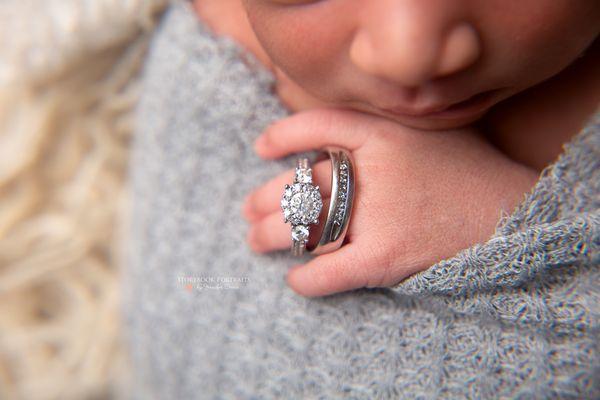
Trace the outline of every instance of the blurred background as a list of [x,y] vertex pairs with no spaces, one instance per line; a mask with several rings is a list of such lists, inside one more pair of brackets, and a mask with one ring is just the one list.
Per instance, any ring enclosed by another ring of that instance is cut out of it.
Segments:
[[117,398],[127,384],[128,367],[121,336],[119,317],[119,274],[122,267],[123,220],[128,207],[126,177],[128,150],[132,137],[132,113],[139,90],[138,79],[149,37],[168,0],[2,0],[0,4],[0,399],[92,399]]

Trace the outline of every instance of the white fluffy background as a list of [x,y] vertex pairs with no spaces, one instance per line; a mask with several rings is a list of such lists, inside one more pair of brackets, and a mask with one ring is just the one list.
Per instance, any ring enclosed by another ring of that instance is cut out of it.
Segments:
[[118,397],[127,383],[127,361],[122,350],[119,321],[119,274],[124,228],[119,224],[128,206],[127,187],[124,183],[132,128],[131,112],[137,96],[137,77],[150,34],[167,0],[5,0],[0,2],[0,399],[92,399]]

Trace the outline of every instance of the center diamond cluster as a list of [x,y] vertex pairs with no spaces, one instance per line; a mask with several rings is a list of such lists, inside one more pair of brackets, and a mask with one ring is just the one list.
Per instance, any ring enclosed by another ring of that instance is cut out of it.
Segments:
[[286,221],[290,221],[294,225],[306,225],[310,223],[316,223],[322,208],[322,199],[318,188],[309,183],[295,183],[292,185],[286,185],[284,193],[281,202],[281,206]]

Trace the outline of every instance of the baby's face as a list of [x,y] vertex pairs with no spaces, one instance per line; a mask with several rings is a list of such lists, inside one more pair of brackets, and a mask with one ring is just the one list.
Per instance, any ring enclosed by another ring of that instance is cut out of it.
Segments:
[[596,0],[243,0],[250,22],[261,44],[274,63],[307,92],[326,102],[388,117],[408,126],[425,129],[448,129],[466,125],[476,120],[495,104],[558,73],[576,59],[594,41],[600,30],[600,1]]

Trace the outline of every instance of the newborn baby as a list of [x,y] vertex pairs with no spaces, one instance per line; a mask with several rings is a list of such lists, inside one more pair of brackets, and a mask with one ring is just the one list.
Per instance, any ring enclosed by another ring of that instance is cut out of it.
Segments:
[[[304,296],[320,296],[362,287],[393,286],[406,277],[491,236],[503,213],[510,213],[535,184],[542,169],[556,158],[565,143],[582,127],[598,105],[600,92],[598,45],[594,44],[600,30],[600,2],[589,0],[394,0],[196,0],[195,8],[200,18],[217,33],[230,36],[258,58],[277,77],[277,92],[284,104],[296,113],[271,125],[257,140],[254,147],[261,158],[272,159],[333,144],[351,150],[356,167],[356,194],[345,246],[289,270],[286,280],[294,291]],[[251,223],[247,242],[258,253],[290,248],[290,227],[284,224],[279,205],[282,187],[293,178],[293,169],[249,193],[242,212]],[[313,176],[327,204],[330,193],[330,162],[326,160],[313,164]]]

